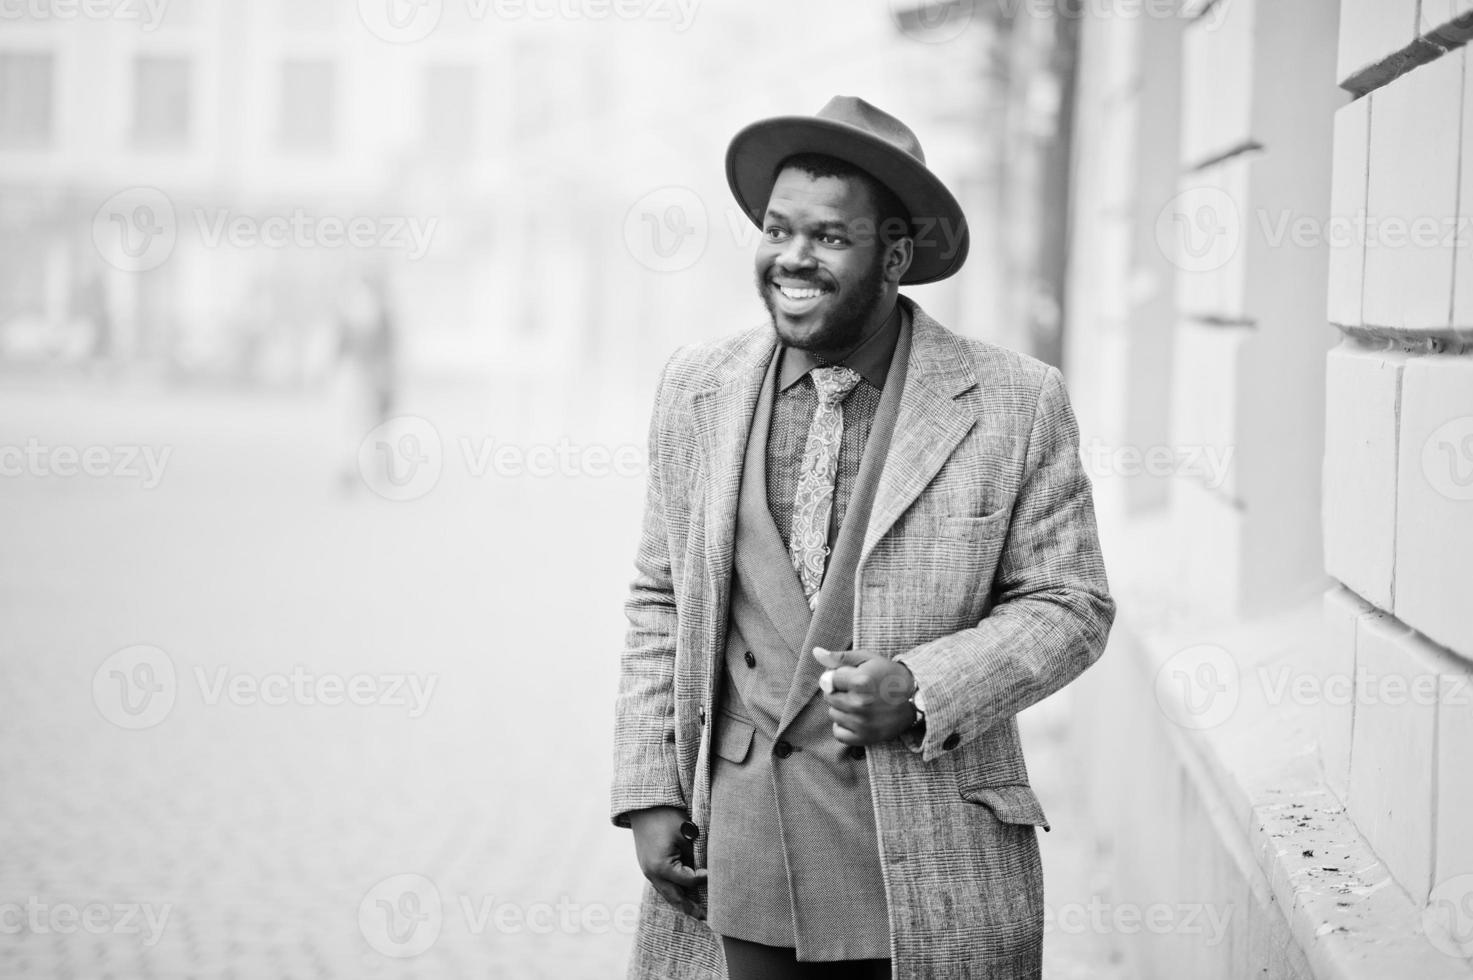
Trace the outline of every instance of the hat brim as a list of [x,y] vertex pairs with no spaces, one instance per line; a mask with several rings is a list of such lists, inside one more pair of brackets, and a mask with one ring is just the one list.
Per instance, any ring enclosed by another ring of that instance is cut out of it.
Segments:
[[740,206],[754,224],[761,227],[776,176],[775,169],[784,158],[799,153],[817,153],[836,157],[864,170],[891,190],[908,210],[917,232],[912,263],[901,283],[911,285],[938,281],[954,274],[964,264],[969,248],[969,231],[963,211],[953,195],[930,170],[907,152],[852,125],[814,117],[796,116],[762,120],[743,128],[731,141],[725,158],[728,183]]

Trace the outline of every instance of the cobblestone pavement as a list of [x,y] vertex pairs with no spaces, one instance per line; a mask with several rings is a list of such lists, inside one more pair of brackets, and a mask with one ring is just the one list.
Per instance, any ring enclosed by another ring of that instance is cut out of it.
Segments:
[[[101,392],[32,381],[0,392],[0,446],[39,446],[49,464],[100,445],[109,452],[108,476],[38,474],[0,479],[0,977],[87,978],[622,977],[639,882],[627,836],[605,820],[612,690],[643,476],[513,477],[475,469],[497,445],[554,445],[567,432],[583,447],[642,444],[646,398],[587,398],[584,411],[530,414],[514,391],[490,399],[442,392],[408,407],[436,423],[442,475],[419,499],[392,502],[340,477],[342,426],[323,401],[294,396]],[[1038,723],[1033,764],[1056,830],[1044,838],[1051,902],[1088,896],[1087,852],[1067,830],[1067,779],[1048,760],[1065,749],[1056,718]],[[1050,935],[1050,977],[1113,976],[1104,936]],[[156,487],[147,488],[144,449],[170,452]]]

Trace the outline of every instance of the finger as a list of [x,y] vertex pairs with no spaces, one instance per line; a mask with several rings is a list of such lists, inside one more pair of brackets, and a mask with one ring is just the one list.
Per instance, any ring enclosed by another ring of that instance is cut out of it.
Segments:
[[862,715],[866,708],[872,703],[872,699],[867,695],[844,691],[836,691],[824,698],[830,708],[856,716]]
[[832,668],[845,666],[857,667],[879,656],[865,651],[852,649],[840,651],[833,651],[816,645],[813,649],[813,655],[826,667]]
[[854,692],[871,693],[874,689],[875,685],[873,677],[866,671],[852,666],[838,668],[832,671],[832,689],[836,692]]
[[834,691],[833,682],[834,670],[827,670],[820,676],[818,684],[821,691],[827,696],[832,695]]
[[705,869],[694,869],[684,864],[671,862],[662,872],[664,878],[682,888],[694,888],[707,879],[707,873]]
[[653,876],[649,879],[656,892],[671,906],[688,914],[689,901],[681,890],[673,884],[657,876]]
[[835,739],[843,744],[851,746],[864,744],[860,737],[854,732],[836,723],[832,727],[832,732]]

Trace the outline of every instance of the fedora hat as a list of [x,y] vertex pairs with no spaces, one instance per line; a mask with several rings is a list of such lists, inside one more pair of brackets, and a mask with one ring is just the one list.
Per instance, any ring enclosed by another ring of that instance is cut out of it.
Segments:
[[901,283],[916,284],[938,281],[955,273],[964,263],[969,247],[969,233],[964,213],[953,195],[928,167],[918,139],[905,123],[854,96],[835,96],[813,116],[787,116],[765,119],[746,126],[731,140],[725,160],[729,187],[746,214],[760,229],[781,160],[797,153],[816,153],[835,157],[866,172],[890,190],[908,210],[916,234],[912,264]]

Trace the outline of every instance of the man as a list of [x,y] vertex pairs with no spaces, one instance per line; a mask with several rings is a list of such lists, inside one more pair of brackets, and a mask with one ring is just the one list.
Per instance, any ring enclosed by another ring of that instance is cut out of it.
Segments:
[[613,822],[631,828],[646,887],[631,977],[1038,977],[1044,908],[1035,826],[1049,827],[1028,782],[1014,715],[1072,680],[1101,654],[1113,616],[1075,424],[1059,371],[1030,357],[949,332],[897,290],[952,275],[964,262],[969,239],[960,206],[927,167],[916,137],[899,121],[857,98],[835,97],[814,117],[779,117],[744,128],[728,148],[727,177],[738,202],[762,231],[755,273],[771,322],[733,337],[677,350],[661,376],[650,432],[650,478],[616,709]]

